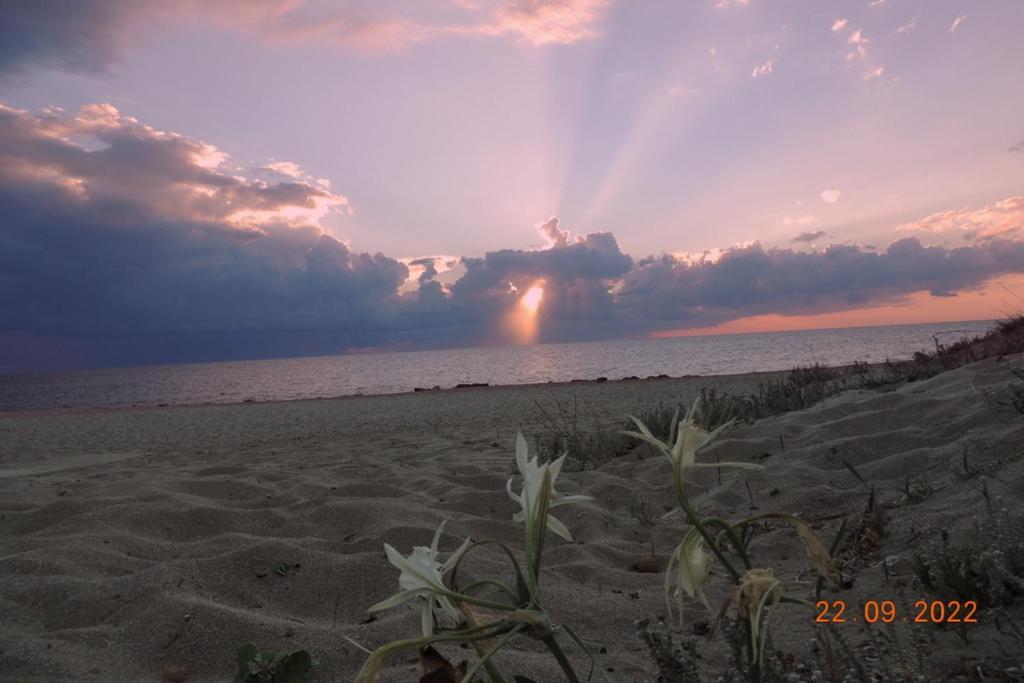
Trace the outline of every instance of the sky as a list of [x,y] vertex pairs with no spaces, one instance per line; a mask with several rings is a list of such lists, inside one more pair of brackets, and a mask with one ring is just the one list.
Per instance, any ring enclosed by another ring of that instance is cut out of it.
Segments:
[[10,0],[0,16],[0,371],[343,353],[351,351],[549,342],[996,318],[1024,307],[1024,41],[1018,39],[1024,4],[1016,0],[863,0],[820,3],[791,0],[395,0],[324,2],[309,0]]

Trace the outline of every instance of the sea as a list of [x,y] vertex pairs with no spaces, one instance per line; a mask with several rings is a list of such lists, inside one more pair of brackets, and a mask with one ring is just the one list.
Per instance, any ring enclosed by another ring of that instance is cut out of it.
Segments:
[[350,354],[346,355],[80,370],[45,373],[0,374],[0,412],[112,408],[303,399],[406,392],[421,388],[447,388],[470,383],[507,385],[570,381],[580,379],[732,374],[789,369],[806,364],[844,365],[855,361],[876,362],[909,358],[916,351],[934,350],[936,342],[947,343],[990,330],[995,321],[960,322],[866,327],[498,347]]

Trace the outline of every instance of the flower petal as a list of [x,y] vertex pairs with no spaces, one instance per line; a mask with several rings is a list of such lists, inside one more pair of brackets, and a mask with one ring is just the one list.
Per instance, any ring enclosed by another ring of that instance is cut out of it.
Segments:
[[372,612],[381,611],[404,603],[415,598],[420,595],[426,593],[426,589],[413,590],[403,591],[377,603],[368,608],[367,612]]
[[665,443],[648,433],[647,434],[630,431],[623,431],[621,434],[632,437],[650,444],[664,453],[669,453],[669,446]]
[[434,577],[425,574],[413,563],[408,558],[404,557],[388,544],[385,544],[385,551],[390,562],[399,569],[405,577],[412,577],[423,584],[423,589],[431,590],[442,589],[444,588],[438,585]]
[[436,556],[438,550],[438,546],[441,535],[447,520],[442,520],[435,532],[430,548],[432,553]]
[[573,543],[573,537],[567,528],[556,518],[552,515],[547,515],[547,528],[565,540]]
[[561,456],[554,461],[548,464],[548,471],[550,472],[552,484],[559,474],[567,454],[567,453]]
[[445,573],[451,569],[468,549],[471,543],[471,538],[466,538],[462,544],[454,551],[442,565],[441,572]]
[[573,495],[561,496],[550,504],[549,507],[554,507],[571,503],[580,503],[594,501],[593,497],[587,495],[577,494],[571,494]]
[[527,461],[528,449],[526,441],[521,431],[518,431],[516,439],[516,463],[521,473],[525,476],[528,465]]

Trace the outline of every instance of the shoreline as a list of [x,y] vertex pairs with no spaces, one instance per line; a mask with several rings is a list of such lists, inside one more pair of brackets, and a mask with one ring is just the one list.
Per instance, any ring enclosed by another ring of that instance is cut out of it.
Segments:
[[[733,373],[699,375],[632,377],[613,379],[582,379],[514,384],[472,384],[465,386],[430,388],[418,388],[408,391],[367,394],[345,394],[332,396],[278,399],[231,401],[119,406],[96,406],[4,411],[0,411],[0,420],[35,417],[66,416],[75,416],[114,413],[129,413],[219,407],[261,406],[309,402],[338,401],[413,396],[432,396],[475,391],[490,391],[525,390],[549,388],[584,387],[603,385],[619,385],[628,383],[689,382],[700,379],[715,381],[726,379],[742,381],[758,377],[784,376],[793,370],[789,369]],[[854,367],[854,363],[833,366],[823,366],[836,371]],[[872,363],[866,367],[875,368],[884,364]]]

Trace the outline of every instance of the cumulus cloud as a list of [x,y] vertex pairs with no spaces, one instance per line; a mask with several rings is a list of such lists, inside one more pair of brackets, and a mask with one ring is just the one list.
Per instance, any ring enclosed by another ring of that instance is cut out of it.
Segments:
[[530,251],[506,249],[488,253],[483,258],[462,258],[466,272],[451,288],[451,308],[460,316],[493,331],[517,294],[542,281],[544,288],[544,305],[541,310],[541,341],[564,341],[618,336],[622,330],[616,325],[617,313],[611,287],[632,268],[633,260],[621,252],[614,236],[609,233],[592,233],[576,241],[557,244],[547,249]]
[[568,242],[569,232],[558,229],[559,219],[554,217],[536,227],[540,234],[547,242],[547,247],[566,246]]
[[859,246],[833,245],[822,251],[806,252],[783,249],[766,249],[759,244],[727,250],[716,262],[685,263],[666,255],[641,260],[625,275],[616,291],[616,302],[625,315],[644,327],[704,327],[754,315],[809,313],[850,309],[874,301],[891,300],[919,290],[944,295],[979,285],[997,273],[1024,271],[1024,243],[1004,240],[955,249],[924,245],[916,238],[905,238],[892,243],[885,251],[877,252]]
[[235,355],[246,356],[245,336],[255,332],[296,333],[318,330],[352,331],[355,338],[381,324],[400,306],[395,293],[409,272],[402,263],[379,254],[360,254],[325,232],[318,221],[333,209],[346,206],[344,197],[307,183],[292,180],[270,183],[219,168],[228,157],[211,145],[174,133],[153,129],[107,105],[89,105],[73,116],[57,112],[35,114],[0,106],[0,309],[0,335],[48,335],[73,339],[131,338],[147,340],[121,361],[175,359],[175,347],[189,348],[182,338],[210,335],[233,340]]
[[401,50],[415,44],[455,36],[510,36],[533,45],[568,44],[595,37],[610,0],[492,0],[462,4],[463,13],[456,18],[441,12],[441,20],[427,21],[410,6],[386,2],[355,2],[321,9],[306,0],[220,0],[211,3],[198,0],[80,0],[70,3],[58,0],[7,3],[0,27],[0,74],[15,73],[35,65],[75,72],[102,72],[119,60],[128,44],[160,22],[201,22],[245,31],[273,41],[296,42],[317,42],[365,52]]
[[840,32],[844,30],[848,24],[848,19],[844,18],[839,18],[834,21],[831,27],[832,32]]
[[[347,209],[347,200],[285,161],[245,170],[213,144],[149,126],[102,103],[70,114],[55,110],[33,113],[0,106],[0,366],[11,368],[12,358],[28,349],[50,349],[21,368],[55,364],[94,365],[336,353],[352,347],[467,345],[503,341],[501,321],[525,290],[543,281],[545,301],[538,312],[539,341],[601,339],[688,326],[705,326],[760,313],[806,313],[857,307],[923,290],[946,295],[1006,272],[1024,272],[1024,197],[1013,197],[983,207],[940,213],[901,227],[919,233],[881,249],[845,245],[812,252],[744,244],[694,255],[660,255],[636,261],[622,252],[614,235],[604,232],[573,236],[554,218],[538,226],[547,248],[494,250],[480,257],[424,256],[403,259],[361,252],[325,230],[321,222],[327,212]],[[924,237],[956,230],[974,241],[958,249],[925,245]],[[812,243],[825,235],[820,230],[795,236],[795,243]]]
[[36,115],[0,104],[0,178],[11,187],[30,182],[46,184],[84,204],[105,206],[110,221],[127,222],[156,217],[220,227],[239,233],[253,234],[268,224],[313,226],[331,210],[347,207],[347,198],[316,185],[293,180],[271,184],[218,169],[227,156],[212,145],[171,132],[152,129],[106,103],[83,106],[73,117],[56,110]]
[[966,208],[935,213],[919,220],[898,226],[898,230],[938,234],[960,232],[965,239],[972,240],[1006,239],[1019,240],[1024,239],[1024,196],[1015,196],[975,209]]
[[791,241],[794,243],[811,243],[821,238],[826,236],[827,233],[823,230],[816,230],[818,231],[798,233]]
[[822,200],[827,203],[832,204],[836,203],[840,198],[842,193],[838,190],[834,189],[827,189],[822,191],[819,195]]

